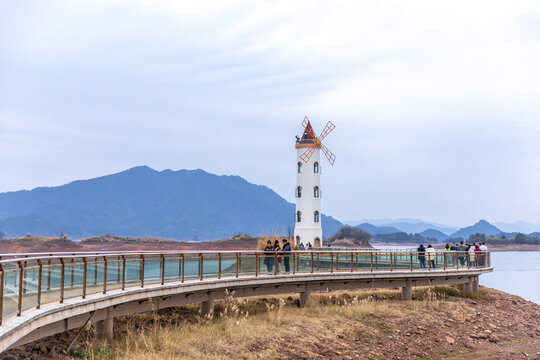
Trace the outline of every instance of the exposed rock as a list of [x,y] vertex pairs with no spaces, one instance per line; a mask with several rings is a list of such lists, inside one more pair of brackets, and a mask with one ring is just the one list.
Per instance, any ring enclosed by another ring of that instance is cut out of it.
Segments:
[[494,333],[491,333],[489,337],[489,341],[496,343],[500,342],[500,339],[498,335]]
[[449,336],[446,336],[445,338],[447,342],[448,343],[452,345],[455,344],[455,339]]

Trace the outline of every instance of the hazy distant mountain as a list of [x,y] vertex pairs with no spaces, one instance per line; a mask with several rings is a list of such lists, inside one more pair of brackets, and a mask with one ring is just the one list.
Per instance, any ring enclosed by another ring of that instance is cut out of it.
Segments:
[[408,233],[420,233],[428,229],[432,229],[437,230],[446,234],[450,234],[454,232],[459,229],[456,227],[452,227],[441,224],[429,222],[424,221],[419,219],[405,218],[395,219],[386,218],[382,219],[376,219],[357,221],[347,221],[346,223],[355,225],[361,223],[367,223],[372,224],[376,226],[385,226],[397,228],[401,231]]
[[[151,236],[183,240],[209,240],[229,237],[239,232],[254,235],[277,233],[284,234],[288,226],[294,227],[294,206],[267,187],[250,183],[238,176],[217,176],[201,170],[157,171],[145,166],[140,166],[115,174],[87,180],[76,181],[62,186],[38,188],[28,191],[0,193],[0,229],[9,237],[20,236],[29,233],[43,235],[57,235],[62,231],[72,238],[79,238],[103,234],[138,237]],[[341,222],[323,215],[322,221],[325,237],[332,235],[342,227]]]
[[372,235],[381,234],[390,234],[402,232],[398,229],[393,227],[380,226],[382,227],[377,226],[367,223],[363,223],[356,226],[356,227]]
[[456,238],[460,237],[464,239],[468,239],[470,235],[476,234],[477,233],[484,234],[487,236],[500,234],[502,231],[485,220],[481,220],[475,224],[471,226],[465,227],[460,229],[451,235],[452,238]]
[[521,221],[512,223],[496,222],[492,224],[504,232],[515,233],[520,232],[526,234],[533,232],[540,231],[540,224],[534,224]]
[[448,239],[450,237],[449,236],[440,231],[433,229],[428,229],[418,233],[421,235],[426,238],[433,238],[437,239],[438,242],[442,242]]

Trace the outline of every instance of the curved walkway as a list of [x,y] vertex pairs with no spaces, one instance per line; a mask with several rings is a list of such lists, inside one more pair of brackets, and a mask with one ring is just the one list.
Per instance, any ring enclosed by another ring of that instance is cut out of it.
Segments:
[[[300,293],[300,306],[306,306],[312,291],[331,290],[350,290],[366,288],[402,288],[402,300],[411,300],[412,286],[426,286],[450,284],[465,284],[465,291],[472,292],[478,291],[478,275],[492,271],[489,252],[473,260],[464,254],[441,252],[436,254],[434,259],[425,260],[427,268],[422,268],[417,253],[398,251],[332,251],[294,252],[284,255],[234,251],[230,252],[138,252],[26,255],[0,261],[0,274],[2,278],[0,290],[3,320],[0,326],[0,351],[61,332],[80,327],[89,322],[93,323],[102,337],[113,338],[113,317],[196,303],[200,303],[202,315],[212,314],[215,300],[228,296],[243,297],[273,294]],[[283,275],[279,270],[284,271],[288,261],[289,272]]]

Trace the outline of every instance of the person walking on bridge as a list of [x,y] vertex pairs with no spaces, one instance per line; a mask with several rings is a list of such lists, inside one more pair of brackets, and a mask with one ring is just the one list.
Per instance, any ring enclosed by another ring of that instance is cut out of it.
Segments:
[[283,245],[283,249],[281,251],[284,253],[283,260],[285,268],[285,272],[288,273],[290,272],[290,262],[291,246],[287,239],[285,237],[282,241]]
[[420,245],[417,250],[418,258],[420,264],[420,268],[426,268],[425,261],[425,249],[422,243]]
[[463,241],[460,241],[460,243],[457,248],[458,252],[459,252],[458,256],[460,265],[463,266],[465,265],[466,249],[466,248]]

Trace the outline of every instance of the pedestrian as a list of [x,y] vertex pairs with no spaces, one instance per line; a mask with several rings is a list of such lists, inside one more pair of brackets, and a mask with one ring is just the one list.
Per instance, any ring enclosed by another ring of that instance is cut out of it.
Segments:
[[435,265],[435,263],[436,253],[434,248],[433,248],[431,244],[429,244],[426,250],[426,254],[428,257],[428,261],[430,262],[430,266],[433,268],[437,267]]
[[418,258],[420,264],[420,268],[426,268],[425,261],[425,249],[422,243],[420,245],[417,250]]
[[468,255],[469,253],[469,267],[472,266],[476,266],[475,251],[475,245],[474,243],[469,246]]
[[273,252],[273,248],[272,244],[270,240],[268,240],[265,249],[264,247],[264,252],[265,256],[264,261],[263,261],[267,268],[268,273],[270,274],[273,272],[274,258]]
[[457,248],[459,255],[458,254],[460,266],[464,266],[465,264],[465,259],[466,255],[465,254],[466,248],[463,241],[460,241],[460,243]]
[[[275,240],[274,245],[272,249],[274,253],[275,254],[281,251],[281,249],[280,244],[278,240]],[[275,271],[277,274],[280,270],[279,269],[279,262],[280,264],[282,260],[280,256],[279,255],[275,257],[277,257],[277,261],[275,264]]]
[[444,250],[446,251],[450,251],[450,246],[448,242],[445,246]]
[[481,266],[481,252],[480,248],[479,244],[475,245],[474,249],[475,257],[476,266],[478,267]]
[[485,242],[481,244],[479,248],[480,248],[481,254],[481,266],[486,266],[486,260],[488,249],[485,243]]
[[311,242],[308,242],[308,247],[307,245],[308,249],[312,249],[312,245]]
[[291,246],[287,239],[284,238],[282,241],[283,245],[283,247],[281,251],[283,254],[283,260],[286,274],[290,272],[290,264]]
[[299,246],[300,251],[301,250],[305,250],[305,247],[303,243],[301,242]]

